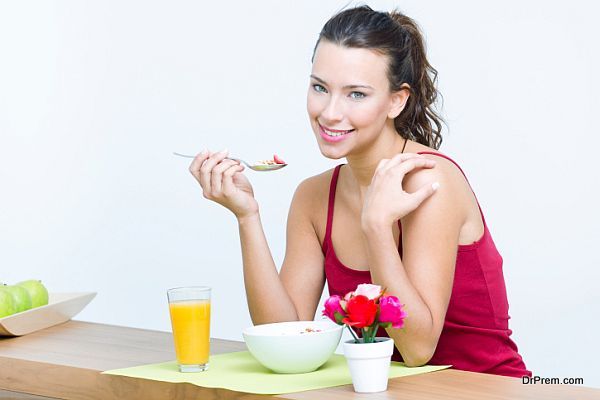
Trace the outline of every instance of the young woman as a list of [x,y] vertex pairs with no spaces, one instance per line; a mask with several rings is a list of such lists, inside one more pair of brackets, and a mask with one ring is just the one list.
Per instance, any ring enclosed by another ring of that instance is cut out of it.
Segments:
[[238,162],[226,159],[227,153],[200,152],[189,168],[201,186],[205,197],[226,207],[237,216],[242,249],[245,286],[250,313],[254,324],[295,320],[313,320],[326,281],[331,295],[343,295],[361,283],[376,283],[400,298],[408,315],[403,329],[382,329],[379,335],[389,335],[395,342],[394,360],[402,360],[409,366],[432,364],[452,364],[455,368],[518,377],[530,374],[510,337],[508,307],[502,268],[502,259],[495,246],[476,198],[459,166],[448,157],[436,151],[441,143],[441,120],[433,108],[437,94],[435,83],[437,73],[427,61],[422,35],[414,21],[399,12],[377,12],[366,6],[341,11],[325,24],[315,47],[307,99],[308,114],[321,154],[332,159],[346,158],[347,163],[305,180],[299,185],[293,198],[288,218],[286,255],[279,274],[272,258],[261,224],[259,209],[250,184]]

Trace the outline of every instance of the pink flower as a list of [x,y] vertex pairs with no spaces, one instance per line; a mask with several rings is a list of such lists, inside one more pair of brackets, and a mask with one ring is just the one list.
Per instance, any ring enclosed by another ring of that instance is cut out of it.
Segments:
[[354,292],[354,296],[362,295],[366,297],[370,300],[373,300],[378,298],[381,294],[382,290],[381,291],[381,286],[377,285],[369,284],[359,284]]
[[328,298],[325,302],[324,307],[322,314],[326,316],[334,322],[341,325],[342,323],[342,319],[346,317],[346,314],[340,303],[341,299],[339,295],[333,295]]
[[407,315],[402,309],[402,305],[399,300],[396,296],[382,296],[379,300],[380,313],[379,316],[379,322],[384,323],[391,323],[393,328],[402,328],[404,324],[404,319]]

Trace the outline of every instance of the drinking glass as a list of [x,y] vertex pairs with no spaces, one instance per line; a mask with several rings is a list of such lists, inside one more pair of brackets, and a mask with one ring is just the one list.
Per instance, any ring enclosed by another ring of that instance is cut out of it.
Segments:
[[184,287],[169,289],[167,294],[177,361],[181,372],[198,372],[207,370],[209,365],[210,325],[210,300],[211,288],[204,286]]

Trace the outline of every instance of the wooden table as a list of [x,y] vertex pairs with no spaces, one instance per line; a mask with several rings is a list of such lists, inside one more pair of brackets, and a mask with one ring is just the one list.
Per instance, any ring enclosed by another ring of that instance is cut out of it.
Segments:
[[[177,399],[237,399],[252,400],[269,398],[278,399],[316,399],[320,400],[357,399],[446,399],[450,398],[476,400],[491,398],[496,400],[507,399],[600,399],[600,390],[576,386],[562,385],[525,385],[519,379],[453,370],[446,370],[415,376],[391,379],[387,392],[366,395],[354,393],[351,385],[275,396],[256,395],[220,389],[204,388],[184,383],[177,384],[111,375],[101,375],[101,371],[150,363],[166,362],[175,358],[171,334],[162,332],[76,321],[69,322],[22,337],[12,338],[0,338],[0,390],[0,399],[123,399],[130,400]],[[245,345],[241,342],[213,339],[211,343],[211,350],[213,354],[245,350]]]

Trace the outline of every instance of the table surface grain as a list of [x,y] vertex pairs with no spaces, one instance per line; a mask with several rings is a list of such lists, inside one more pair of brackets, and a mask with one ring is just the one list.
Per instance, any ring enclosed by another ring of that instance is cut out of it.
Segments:
[[[175,360],[171,333],[77,321],[69,322],[21,337],[0,338],[0,399],[45,399],[49,398],[72,399],[145,399],[243,399],[248,400],[263,399],[267,396],[236,392],[223,389],[205,388],[185,383],[178,384],[118,376],[99,374],[106,370]],[[510,399],[600,399],[600,389],[569,385],[526,385],[519,379],[450,369],[421,375],[391,379],[387,391],[368,395],[355,393],[350,385],[267,397],[275,399],[317,399],[321,400],[368,399],[376,400],[398,398],[405,400],[461,399],[476,400],[490,398],[497,400]],[[215,354],[245,350],[244,342],[211,339],[211,353]]]

